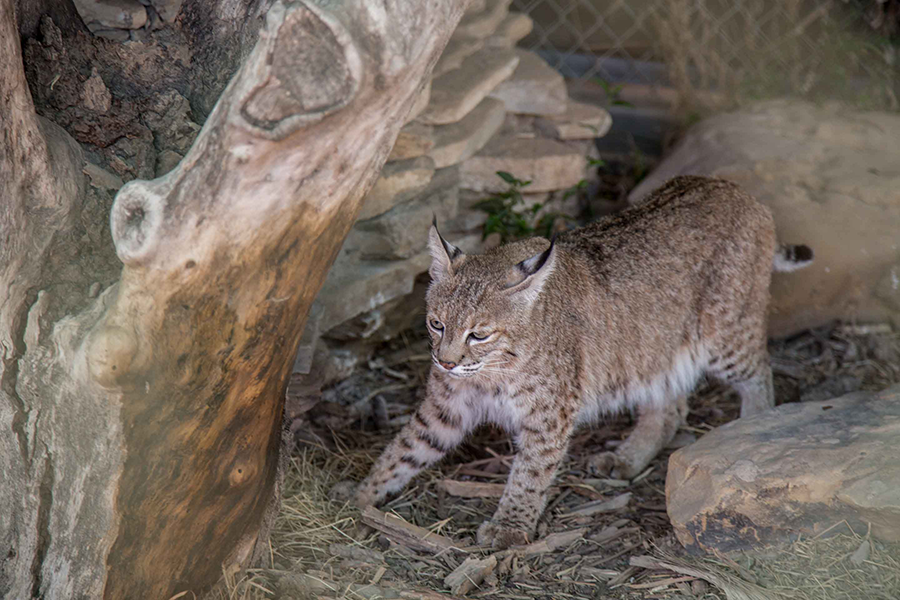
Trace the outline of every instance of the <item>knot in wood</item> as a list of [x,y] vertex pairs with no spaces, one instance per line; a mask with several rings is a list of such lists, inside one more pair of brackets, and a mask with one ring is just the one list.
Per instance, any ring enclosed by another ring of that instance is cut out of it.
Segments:
[[163,216],[163,199],[152,190],[150,182],[135,180],[122,187],[117,195],[111,213],[111,230],[118,257],[127,265],[133,265],[145,262],[159,245],[159,230]]
[[356,94],[361,74],[361,62],[352,39],[337,19],[318,8],[297,3],[287,8],[282,24],[272,23],[275,40],[267,50],[266,63],[266,75],[261,82],[250,94],[242,108],[243,117],[256,127],[270,131],[291,117],[303,117],[315,121],[347,105]]
[[104,388],[113,388],[129,372],[138,348],[137,340],[133,334],[118,326],[104,326],[91,334],[87,347],[87,359],[89,371],[93,379]]
[[243,486],[249,482],[255,480],[258,468],[254,461],[239,458],[235,462],[231,469],[228,476],[229,484],[233,487]]

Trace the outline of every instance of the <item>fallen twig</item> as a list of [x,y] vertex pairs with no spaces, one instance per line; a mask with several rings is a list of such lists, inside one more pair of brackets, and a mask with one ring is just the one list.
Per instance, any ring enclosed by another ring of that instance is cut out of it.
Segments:
[[[385,587],[369,584],[339,583],[323,576],[318,572],[285,575],[280,578],[279,585],[280,591],[288,593],[304,592],[308,595],[318,595],[325,594],[329,597],[343,597],[347,593],[353,598],[373,599],[398,596],[398,592]],[[455,600],[450,596],[427,590],[407,590],[399,591],[399,597],[408,600]]]
[[632,496],[631,492],[626,492],[608,500],[599,500],[586,503],[560,517],[564,519],[578,517],[588,516],[600,513],[612,512],[627,506]]
[[644,555],[631,557],[630,564],[634,567],[639,567],[647,569],[662,569],[703,579],[721,589],[725,593],[727,600],[772,600],[785,595],[773,590],[768,590],[738,577],[724,572],[718,572],[691,565],[673,557],[656,558],[652,556]]
[[365,524],[378,530],[394,541],[415,550],[432,553],[437,553],[452,549],[463,551],[468,551],[459,546],[450,538],[429,531],[423,528],[407,522],[395,515],[383,512],[369,505],[363,512],[362,519]]
[[496,553],[496,556],[502,558],[508,555],[527,556],[546,553],[555,551],[560,548],[565,547],[582,538],[588,528],[579,528],[577,529],[554,533],[532,543],[527,545],[515,547]]
[[640,527],[633,527],[621,528],[613,526],[607,526],[599,532],[589,537],[590,540],[601,544],[604,544],[610,542],[622,536],[641,532]]
[[487,575],[493,572],[497,565],[497,555],[490,555],[484,558],[469,557],[457,568],[445,577],[444,582],[447,587],[449,587],[453,595],[464,595],[482,583]]
[[450,479],[445,479],[437,483],[437,488],[452,496],[467,498],[497,498],[501,497],[505,488],[505,484],[497,483],[488,483],[468,481],[461,481]]
[[[468,481],[462,481],[451,479],[445,479],[437,483],[437,488],[452,496],[467,498],[500,498],[504,492],[505,484]],[[559,492],[558,487],[553,487],[548,490],[549,495],[553,495]]]

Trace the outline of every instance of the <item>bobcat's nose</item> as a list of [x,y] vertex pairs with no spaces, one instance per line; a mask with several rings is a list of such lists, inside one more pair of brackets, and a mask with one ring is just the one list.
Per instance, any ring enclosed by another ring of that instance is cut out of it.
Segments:
[[442,367],[448,370],[452,370],[453,368],[457,366],[457,363],[451,362],[446,362],[442,360],[439,359],[438,362]]

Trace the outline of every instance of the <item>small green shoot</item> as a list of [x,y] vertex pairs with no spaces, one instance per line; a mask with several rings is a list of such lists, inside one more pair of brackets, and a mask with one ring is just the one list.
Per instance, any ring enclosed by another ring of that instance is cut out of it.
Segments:
[[[489,197],[477,203],[475,207],[487,213],[488,217],[483,230],[483,239],[492,233],[499,233],[503,242],[527,236],[533,233],[533,229],[527,214],[513,209],[525,202],[521,190],[531,184],[531,181],[521,180],[504,171],[498,171],[497,175],[510,186],[506,191],[494,193]],[[529,211],[532,217],[540,208],[540,204],[535,204]]]
[[497,175],[510,186],[507,190],[495,193],[489,197],[477,203],[475,207],[487,213],[488,217],[483,229],[483,239],[493,233],[498,233],[503,243],[536,235],[548,237],[552,234],[553,224],[559,216],[568,216],[553,212],[540,214],[545,204],[537,202],[524,208],[525,201],[522,192],[532,181],[521,180],[504,171],[498,171]]
[[601,78],[594,77],[593,81],[602,87],[607,97],[607,101],[610,105],[623,106],[630,108],[634,108],[634,105],[620,98],[619,95],[624,88],[624,84],[614,85]]

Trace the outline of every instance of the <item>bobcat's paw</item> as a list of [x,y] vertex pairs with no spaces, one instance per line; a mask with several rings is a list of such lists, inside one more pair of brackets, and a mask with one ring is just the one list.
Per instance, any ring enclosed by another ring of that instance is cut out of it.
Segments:
[[366,506],[378,504],[378,498],[371,486],[367,486],[364,482],[358,485],[350,480],[343,480],[334,485],[328,492],[328,497],[332,500],[338,502],[350,502],[362,511]]
[[368,506],[377,506],[382,499],[371,486],[366,486],[365,484],[361,484],[356,490],[352,500],[354,505],[363,510]]
[[346,503],[355,500],[357,489],[357,487],[355,483],[349,480],[344,480],[335,484],[327,493],[328,498],[336,502]]
[[479,528],[477,534],[477,540],[480,545],[489,546],[496,550],[502,550],[512,546],[529,544],[529,533],[518,527],[506,524],[498,523],[491,521],[485,521]]
[[630,463],[614,452],[602,452],[590,457],[587,462],[588,468],[594,473],[600,475],[605,475],[615,479],[622,479],[629,480],[634,478],[640,473],[641,469]]

